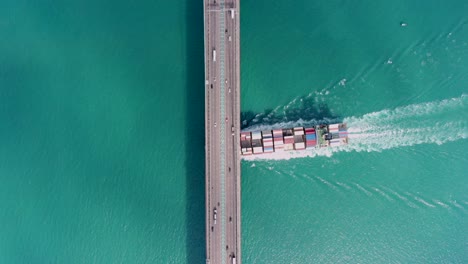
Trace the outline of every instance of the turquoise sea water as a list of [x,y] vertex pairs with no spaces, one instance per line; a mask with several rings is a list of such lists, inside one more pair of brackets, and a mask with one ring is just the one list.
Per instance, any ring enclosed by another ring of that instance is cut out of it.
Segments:
[[205,252],[204,239],[204,167],[203,24],[202,1],[77,1],[15,1],[0,2],[0,180],[0,263],[194,263],[203,261]]
[[[251,130],[267,127],[281,127],[334,120],[347,122],[353,134],[348,147],[310,157],[285,160],[267,160],[243,161],[242,168],[243,255],[245,263],[465,263],[468,259],[468,198],[467,157],[468,139],[468,5],[466,1],[451,1],[450,5],[439,1],[390,1],[384,4],[378,1],[329,1],[325,4],[312,1],[262,1],[244,2],[242,8],[242,106],[246,119],[243,128]],[[408,27],[400,27],[401,22],[407,23]]]
[[[246,128],[283,126],[319,120],[346,120],[355,133],[350,148],[311,157],[286,160],[242,161],[243,263],[464,263],[468,258],[467,134],[468,36],[468,5],[465,1],[410,3],[401,0],[384,3],[365,1],[354,3],[343,1],[242,1],[242,107]],[[204,263],[204,163],[203,24],[202,1],[76,1],[72,2],[19,0],[0,2],[0,263]],[[401,20],[409,24],[400,28]]]

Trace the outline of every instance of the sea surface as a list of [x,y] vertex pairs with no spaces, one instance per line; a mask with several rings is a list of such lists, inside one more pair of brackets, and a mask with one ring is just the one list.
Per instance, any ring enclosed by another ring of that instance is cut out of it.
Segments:
[[[347,121],[351,135],[349,147],[287,154],[242,161],[242,237],[243,263],[466,263],[468,259],[468,2],[463,0],[441,1],[313,1],[260,0],[241,2],[241,61],[243,130],[248,130]],[[148,1],[95,0],[69,1],[51,1],[7,0],[0,3],[0,263],[205,263],[203,0]]]
[[272,1],[261,0],[242,2],[242,106],[245,130],[251,130],[343,121],[349,123],[350,145],[344,148],[277,155],[268,160],[251,160],[242,162],[243,261],[249,263],[468,263],[468,255],[468,1],[462,1],[380,1]]

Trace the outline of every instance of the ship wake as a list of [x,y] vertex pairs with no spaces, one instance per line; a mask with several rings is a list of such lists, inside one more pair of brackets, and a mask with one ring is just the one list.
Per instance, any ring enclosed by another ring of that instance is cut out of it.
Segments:
[[[468,95],[465,94],[459,97],[437,101],[406,106],[393,109],[387,109],[380,111],[367,114],[360,117],[348,117],[342,121],[348,125],[349,139],[349,145],[330,148],[313,149],[309,149],[298,151],[281,151],[265,155],[247,156],[242,158],[246,160],[257,159],[285,159],[302,157],[329,156],[336,152],[368,152],[381,151],[389,149],[416,145],[419,144],[436,144],[440,145],[449,142],[468,138],[468,110],[467,112]],[[275,127],[281,127],[281,124],[276,124]],[[301,123],[308,123],[301,120]]]

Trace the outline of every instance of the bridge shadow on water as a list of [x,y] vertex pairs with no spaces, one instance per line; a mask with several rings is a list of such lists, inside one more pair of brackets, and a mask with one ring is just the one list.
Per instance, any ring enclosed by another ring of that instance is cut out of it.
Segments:
[[185,139],[185,152],[186,158],[185,162],[186,178],[186,228],[187,232],[186,243],[186,263],[205,263],[206,242],[205,235],[205,154],[204,105],[205,98],[204,85],[204,41],[203,0],[187,0],[185,13],[186,19],[186,95],[186,115],[187,119]]
[[287,107],[276,109],[268,109],[261,113],[255,113],[251,111],[241,112],[241,129],[248,128],[257,125],[262,125],[275,127],[276,126],[280,127],[280,123],[293,122],[300,120],[302,120],[306,123],[314,124],[314,122],[321,123],[339,122],[343,120],[340,116],[333,114],[328,106],[323,103],[318,103],[311,97],[305,96],[296,99],[294,104]]

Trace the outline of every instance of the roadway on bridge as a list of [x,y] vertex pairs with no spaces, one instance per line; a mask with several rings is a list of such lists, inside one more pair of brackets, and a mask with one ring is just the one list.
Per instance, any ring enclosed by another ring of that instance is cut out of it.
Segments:
[[216,264],[232,263],[235,256],[236,263],[241,263],[240,194],[240,151],[239,147],[240,119],[240,59],[239,36],[240,32],[239,13],[239,0],[204,0],[205,38],[205,118],[206,140],[206,225],[207,263]]

